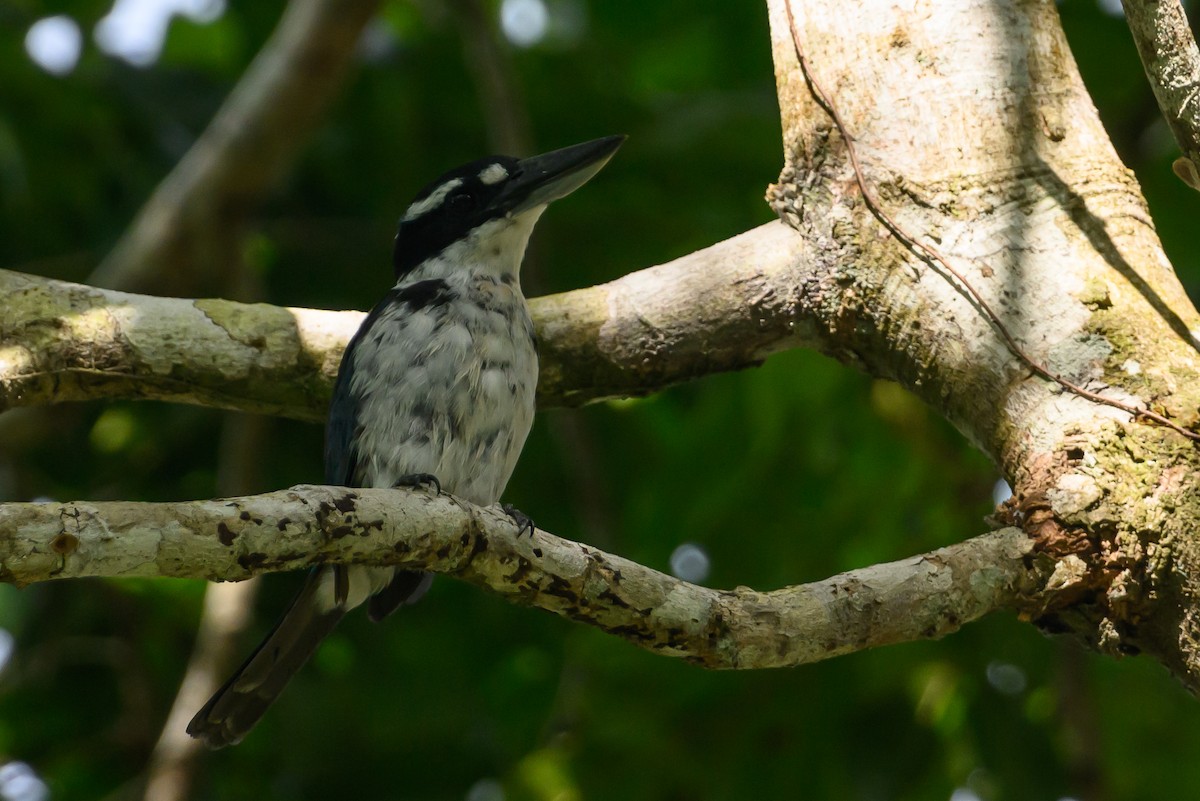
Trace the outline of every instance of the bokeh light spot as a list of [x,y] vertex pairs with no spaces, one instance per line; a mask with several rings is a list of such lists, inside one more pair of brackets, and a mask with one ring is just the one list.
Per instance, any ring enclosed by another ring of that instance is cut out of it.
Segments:
[[669,560],[671,573],[679,579],[693,583],[703,582],[710,574],[711,562],[707,552],[699,545],[691,542],[679,545],[672,553]]
[[32,61],[48,73],[63,77],[73,71],[79,60],[82,49],[82,32],[74,19],[64,14],[40,19],[32,25],[26,35],[24,44],[27,53]]
[[538,43],[545,37],[549,24],[549,13],[544,0],[503,0],[500,10],[501,28],[506,38],[513,44],[519,47],[529,47]]

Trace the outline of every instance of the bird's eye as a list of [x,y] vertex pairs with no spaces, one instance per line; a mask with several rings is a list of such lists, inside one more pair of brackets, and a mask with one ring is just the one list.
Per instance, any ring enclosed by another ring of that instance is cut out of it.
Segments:
[[453,213],[461,215],[471,211],[475,205],[475,200],[472,194],[463,192],[451,196],[448,201],[448,207]]

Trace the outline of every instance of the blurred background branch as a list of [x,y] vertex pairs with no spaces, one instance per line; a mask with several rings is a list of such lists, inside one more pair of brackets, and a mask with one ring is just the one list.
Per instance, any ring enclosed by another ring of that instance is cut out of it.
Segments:
[[365,25],[378,9],[378,0],[291,0],[276,29],[199,139],[160,185],[103,262],[90,277],[89,283],[136,292],[175,296],[207,294],[227,286],[220,270],[237,264],[249,214],[281,180],[316,127],[324,122],[326,109],[342,87]]
[[[378,0],[291,0],[272,34],[200,137],[157,188],[110,253],[88,279],[95,285],[161,295],[215,293],[234,301],[255,302],[265,294],[257,274],[248,266],[243,251],[254,211],[291,168],[316,127],[324,122],[328,105],[342,89],[366,25],[378,9]],[[206,589],[192,655],[143,777],[145,801],[182,801],[190,797],[200,745],[185,734],[186,721],[215,689],[234,658],[238,638],[250,621],[259,583],[255,580],[234,584],[210,584]],[[261,490],[263,455],[269,444],[268,418],[227,412],[221,425],[216,494],[230,496]]]
[[[239,647],[240,638],[254,618],[253,612],[260,584],[257,578],[235,583],[209,583],[206,587],[192,652],[175,697],[147,763],[143,780],[145,801],[184,801],[192,796],[196,768],[203,745],[186,734],[186,723],[213,693],[241,655]],[[263,476],[264,454],[271,445],[271,421],[269,417],[231,412],[223,415],[221,438],[218,445],[217,494],[227,497],[265,490]]]

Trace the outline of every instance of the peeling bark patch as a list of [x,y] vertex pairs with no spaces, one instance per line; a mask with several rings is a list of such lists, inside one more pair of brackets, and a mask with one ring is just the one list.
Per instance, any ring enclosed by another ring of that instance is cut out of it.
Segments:
[[[218,537],[221,544],[227,547],[231,546],[238,536],[224,521],[220,521],[217,526]],[[248,516],[247,512],[242,514]]]
[[65,532],[63,532],[54,537],[50,544],[51,549],[56,553],[63,556],[69,555],[77,550],[79,544],[79,540],[75,535]]
[[612,606],[627,609],[633,608],[623,599],[614,593],[610,589],[606,588],[598,594],[598,600],[604,601]]
[[[570,582],[558,576],[551,576],[549,585],[543,588],[543,593],[549,595],[556,597],[561,598],[571,604],[579,606],[589,606],[587,600],[579,596],[572,587]],[[531,563],[523,559],[520,561],[527,566]]]
[[605,631],[632,641],[643,642],[653,639],[654,635],[637,627],[629,625],[619,625],[621,626],[602,627]]
[[[708,651],[714,654],[719,654],[721,643],[728,639],[730,631],[724,612],[720,607],[714,605],[703,635],[708,645]],[[740,665],[736,649],[730,654],[728,667],[736,669]],[[701,664],[707,664],[711,658],[706,656],[702,659]]]
[[[473,561],[477,555],[488,550],[488,543],[486,538],[477,533],[473,537],[472,547],[467,556],[467,562]],[[469,537],[465,533],[463,537]]]
[[1044,552],[1056,558],[1095,551],[1095,544],[1089,537],[1086,531],[1073,527],[1066,526],[1050,508],[1034,508],[1026,514],[1022,528],[1037,544],[1037,550]]
[[332,521],[335,512],[341,515],[352,514],[356,509],[355,501],[359,497],[353,493],[349,493],[336,499],[332,504],[322,501],[318,506],[315,516],[319,525],[329,538],[336,540],[358,533],[362,536],[368,536],[370,528],[382,529],[382,521],[357,521],[358,527],[340,520]]
[[237,561],[242,568],[248,570],[254,570],[264,565],[268,560],[268,555],[263,553],[255,553],[245,554],[238,556]]
[[517,557],[516,562],[516,567],[512,573],[504,578],[509,583],[515,584],[525,579],[530,572],[531,567],[531,563],[522,557]]

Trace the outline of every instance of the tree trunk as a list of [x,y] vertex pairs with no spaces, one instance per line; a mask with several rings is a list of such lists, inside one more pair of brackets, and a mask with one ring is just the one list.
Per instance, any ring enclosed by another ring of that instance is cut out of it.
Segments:
[[[805,262],[825,265],[821,277],[803,288],[826,352],[876,375],[895,379],[925,399],[995,461],[1016,491],[1003,515],[1034,538],[1040,559],[1054,561],[1046,591],[1030,600],[1023,611],[1047,630],[1072,632],[1108,654],[1150,652],[1195,690],[1200,689],[1197,613],[1197,443],[1173,429],[1081,396],[1029,369],[969,290],[924,250],[907,246],[869,209],[853,172],[846,142],[817,96],[822,88],[845,124],[867,185],[886,214],[913,240],[933,246],[965,278],[1029,357],[1063,379],[1128,407],[1156,412],[1183,427],[1194,427],[1200,402],[1197,362],[1198,317],[1166,259],[1136,181],[1114,152],[1079,76],[1053,3],[873,4],[852,14],[835,2],[792,3],[796,42],[784,0],[770,0],[773,49],[783,118],[785,168],[768,197],[779,214],[803,236]],[[796,40],[808,63],[809,75],[801,68]]]

